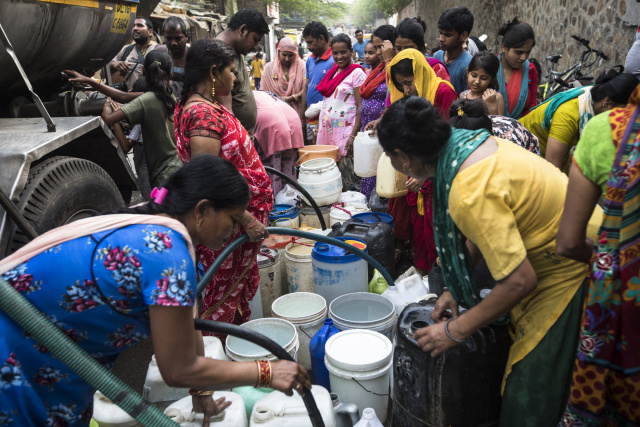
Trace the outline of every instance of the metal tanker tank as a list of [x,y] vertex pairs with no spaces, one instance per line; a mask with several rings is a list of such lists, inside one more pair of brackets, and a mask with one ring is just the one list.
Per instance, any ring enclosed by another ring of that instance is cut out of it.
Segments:
[[[152,10],[159,0],[124,0],[118,1],[106,0],[1,0],[0,5],[0,22],[15,50],[16,54],[36,91],[44,96],[56,93],[60,86],[59,74],[62,69],[74,69],[80,71],[96,71],[109,62],[130,39],[130,34],[138,8]],[[1,98],[10,97],[25,92],[25,85],[5,48],[0,44],[0,86],[2,90]]]

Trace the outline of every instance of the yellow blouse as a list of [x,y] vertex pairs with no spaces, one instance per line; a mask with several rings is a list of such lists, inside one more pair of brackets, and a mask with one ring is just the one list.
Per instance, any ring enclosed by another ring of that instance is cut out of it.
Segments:
[[[580,121],[578,97],[566,102],[559,106],[553,116],[551,126],[548,131],[542,128],[545,113],[548,103],[537,108],[530,113],[519,120],[524,126],[538,138],[540,146],[541,156],[545,158],[547,141],[549,137],[553,138],[568,146],[569,149],[577,145],[578,141],[579,119]],[[562,170],[568,173],[570,162],[570,156],[568,152],[563,161]]]
[[[508,276],[528,257],[537,275],[537,288],[509,312],[511,319],[510,331],[514,341],[505,373],[505,381],[514,364],[525,357],[540,341],[562,313],[587,275],[587,265],[559,256],[556,252],[556,237],[563,209],[568,180],[567,176],[548,162],[534,154],[506,140],[495,138],[498,143],[497,152],[459,172],[453,182],[449,198],[450,215],[463,234],[480,249],[494,278],[499,282]],[[598,206],[589,225],[588,236],[595,239],[602,217],[602,211]]]

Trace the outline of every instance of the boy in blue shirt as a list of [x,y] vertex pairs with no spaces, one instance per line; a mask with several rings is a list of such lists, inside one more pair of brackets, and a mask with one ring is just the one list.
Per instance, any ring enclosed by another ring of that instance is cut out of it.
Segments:
[[366,45],[370,40],[364,40],[363,32],[360,28],[355,31],[355,35],[357,42],[353,44],[354,62],[361,65],[365,68],[369,68],[369,65],[364,63],[364,54]]
[[457,7],[445,11],[440,17],[437,23],[440,35],[439,40],[440,50],[433,56],[447,65],[452,84],[458,95],[462,92],[467,89],[467,68],[472,56],[464,49],[463,44],[473,29],[474,18],[471,12],[465,7]]

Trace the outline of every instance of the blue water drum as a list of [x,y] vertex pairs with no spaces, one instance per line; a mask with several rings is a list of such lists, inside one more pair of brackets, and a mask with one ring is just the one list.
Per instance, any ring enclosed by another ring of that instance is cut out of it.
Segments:
[[359,222],[371,224],[375,223],[379,223],[379,222],[388,224],[393,228],[394,224],[393,216],[387,213],[375,212],[368,212],[364,213],[361,213],[353,215],[352,220]]
[[[356,292],[368,292],[368,263],[357,255],[340,247],[320,242],[316,242],[311,254],[312,258],[313,282],[314,292],[324,297],[328,307],[335,298],[346,294]],[[335,237],[335,239],[341,240],[352,245],[357,248],[366,251],[367,246],[364,241],[348,237]]]

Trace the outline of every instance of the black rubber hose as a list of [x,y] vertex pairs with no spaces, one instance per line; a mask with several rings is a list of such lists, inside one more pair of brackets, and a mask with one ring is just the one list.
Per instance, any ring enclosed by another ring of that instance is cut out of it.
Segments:
[[319,207],[315,201],[311,196],[299,183],[280,171],[268,166],[264,166],[266,171],[277,175],[286,181],[293,186],[304,195],[311,205],[316,213],[319,219],[322,230],[326,230],[327,227],[322,214]]
[[31,240],[35,239],[38,235],[36,231],[32,227],[24,217],[17,209],[13,203],[6,196],[3,191],[0,190],[0,204],[15,223],[26,236]]
[[[250,329],[235,325],[221,322],[199,319],[195,319],[195,329],[215,333],[233,336],[244,339],[262,347],[270,352],[280,360],[295,361],[281,346],[269,338],[261,334]],[[325,427],[321,415],[311,391],[305,388],[304,393],[303,400],[311,420],[312,427]]]

